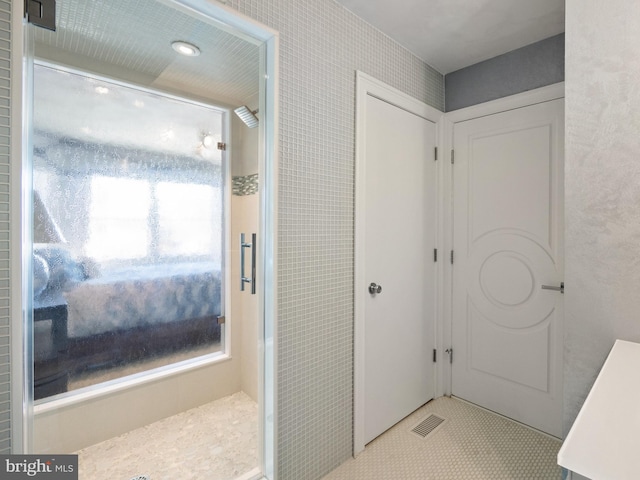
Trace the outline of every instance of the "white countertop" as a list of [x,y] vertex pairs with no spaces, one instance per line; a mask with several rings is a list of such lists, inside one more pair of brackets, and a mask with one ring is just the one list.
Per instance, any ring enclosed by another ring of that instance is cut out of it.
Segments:
[[558,463],[564,468],[594,480],[613,480],[640,479],[640,344],[626,341],[617,340],[608,357],[558,454]]

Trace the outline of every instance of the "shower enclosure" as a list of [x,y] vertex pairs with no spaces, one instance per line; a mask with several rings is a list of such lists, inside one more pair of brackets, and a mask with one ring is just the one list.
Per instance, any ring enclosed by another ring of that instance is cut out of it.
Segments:
[[[23,276],[25,417],[24,448],[29,453],[80,453],[81,472],[84,452],[93,445],[242,392],[258,405],[255,428],[260,439],[254,469],[245,475],[273,476],[273,281],[275,70],[276,34],[220,6],[199,0],[158,0],[102,2],[58,0],[57,31],[26,28],[25,118],[28,129],[23,156]],[[239,231],[258,234],[250,248],[255,259],[254,296],[241,291]],[[250,104],[259,124],[252,134],[233,114],[233,109]],[[184,43],[194,47],[190,55],[181,55]],[[209,456],[217,456],[226,449],[224,443]]]

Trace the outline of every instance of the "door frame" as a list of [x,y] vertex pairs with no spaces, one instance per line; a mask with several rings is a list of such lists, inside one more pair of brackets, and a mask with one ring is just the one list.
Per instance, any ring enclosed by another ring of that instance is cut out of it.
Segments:
[[[279,97],[278,93],[279,49],[279,36],[278,32],[227,6],[205,0],[156,0],[168,5],[193,11],[219,23],[219,27],[232,29],[261,47],[260,85],[260,110],[263,119],[260,123],[259,142],[259,225],[257,274],[260,319],[259,372],[259,455],[260,467],[266,478],[276,478],[277,432],[276,386],[277,382],[276,361],[277,357],[276,332],[277,268],[278,128]],[[23,182],[29,180],[23,166],[26,156],[30,150],[28,130],[31,122],[31,103],[27,97],[29,92],[28,59],[33,57],[33,41],[23,15],[24,7],[21,2],[12,2],[11,41],[11,108],[10,232],[11,254],[10,258],[11,326],[11,426],[12,454],[30,453],[32,439],[32,394],[29,389],[31,361],[25,353],[30,350],[30,331],[23,303],[30,289],[28,276],[23,275],[23,269],[30,269],[29,251],[30,228],[25,228],[22,220],[30,216],[30,200],[24,195]]]
[[[365,272],[365,211],[366,207],[365,192],[366,112],[366,100],[368,95],[372,96],[411,113],[418,115],[436,124],[436,145],[441,144],[441,126],[442,112],[362,72],[356,71],[355,184],[354,297],[354,440],[353,448],[354,456],[362,452],[365,446],[365,387],[364,383],[365,375],[365,296],[357,293],[362,291],[366,283]],[[436,165],[436,197],[438,203],[436,207],[436,243],[441,245],[440,236],[442,230],[439,226],[441,215],[440,187],[442,170],[439,161]],[[437,290],[434,316],[434,327],[435,349],[441,342],[439,336],[438,319],[440,312],[439,292]],[[440,283],[442,261],[436,264],[436,286]],[[441,376],[435,368],[435,391],[438,396]]]
[[[444,137],[443,150],[448,153],[447,158],[450,158],[450,153],[453,149],[453,137],[455,124],[461,122],[508,111],[554,100],[564,98],[565,86],[564,81],[532,90],[446,113],[443,119],[443,133]],[[444,199],[443,221],[445,253],[453,250],[453,166],[451,161],[447,161],[444,166],[443,201]],[[442,319],[443,339],[445,348],[452,348],[452,338],[453,320],[452,313],[453,291],[453,265],[447,261],[443,277],[443,312]],[[452,396],[452,365],[448,362],[442,362],[443,368],[443,395]]]

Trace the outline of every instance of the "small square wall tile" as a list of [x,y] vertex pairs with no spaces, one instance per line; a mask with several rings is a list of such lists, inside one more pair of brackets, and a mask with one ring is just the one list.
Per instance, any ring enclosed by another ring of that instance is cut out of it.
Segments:
[[354,178],[355,164],[355,71],[362,71],[438,109],[444,109],[444,87],[443,76],[385,35],[332,0],[226,0],[226,4],[280,32],[279,190],[277,331],[278,335],[278,473],[281,480],[317,480],[352,455],[353,351]]

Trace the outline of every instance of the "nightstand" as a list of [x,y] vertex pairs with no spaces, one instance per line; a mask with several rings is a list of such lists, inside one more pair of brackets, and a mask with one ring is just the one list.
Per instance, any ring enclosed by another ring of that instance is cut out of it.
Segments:
[[33,312],[34,330],[34,399],[36,400],[68,391],[68,369],[67,304],[62,304],[34,308]]

